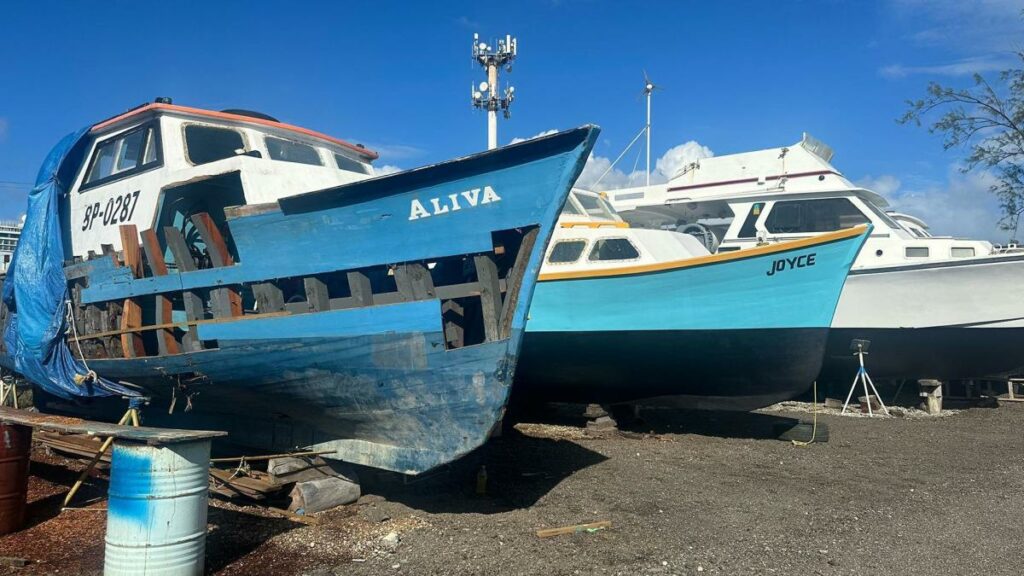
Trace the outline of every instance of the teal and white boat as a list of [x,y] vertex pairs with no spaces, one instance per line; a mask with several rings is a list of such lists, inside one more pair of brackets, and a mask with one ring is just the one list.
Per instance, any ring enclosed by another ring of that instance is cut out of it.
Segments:
[[848,272],[871,228],[862,226],[795,241],[711,254],[695,236],[669,231],[631,228],[599,194],[575,189],[562,212],[534,294],[516,380],[524,399],[573,402],[658,404],[703,409],[751,410],[793,397],[809,389],[821,367],[829,328]]

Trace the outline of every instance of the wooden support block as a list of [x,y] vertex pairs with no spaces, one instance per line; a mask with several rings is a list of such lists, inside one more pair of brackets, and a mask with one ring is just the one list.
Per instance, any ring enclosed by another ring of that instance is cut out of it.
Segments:
[[516,256],[515,261],[505,280],[507,294],[506,292],[501,312],[501,316],[499,329],[501,337],[506,338],[511,336],[512,322],[514,318],[514,309],[518,301],[523,278],[539,233],[539,228],[535,227],[525,233]]
[[352,297],[357,303],[358,307],[372,306],[374,302],[373,294],[371,284],[367,276],[361,272],[356,271],[346,273]]
[[259,313],[278,312],[285,309],[285,304],[283,296],[283,292],[277,285],[272,282],[263,282],[252,286],[257,305],[257,309]]
[[589,532],[611,528],[612,524],[610,520],[604,520],[596,522],[556,528],[537,530],[536,535],[541,538],[544,538],[580,532]]
[[497,267],[489,254],[474,256],[474,261],[480,286],[482,310],[486,337],[486,341],[494,341],[500,339],[500,330],[499,326],[502,303]]
[[920,396],[925,399],[923,408],[930,414],[936,414],[942,411],[942,406],[943,389],[941,381],[936,380],[926,379],[918,380],[920,391]]
[[430,271],[423,265],[418,263],[399,264],[395,269],[395,279],[398,290],[405,301],[415,301],[435,298],[436,294]]
[[243,314],[240,295],[232,288],[218,288],[210,291],[210,299],[211,309],[215,318],[241,317]]
[[[163,250],[160,246],[155,230],[150,229],[142,232],[142,242],[147,261],[154,276],[166,276],[168,272]],[[158,352],[161,356],[181,353],[178,343],[175,338],[173,329],[164,329],[157,332]],[[157,324],[168,324],[172,322],[173,316],[173,309],[171,301],[166,295],[158,294],[155,298]]]
[[319,278],[315,277],[306,277],[303,281],[307,299],[308,307],[311,312],[321,312],[330,310],[331,308],[329,293],[326,283]]

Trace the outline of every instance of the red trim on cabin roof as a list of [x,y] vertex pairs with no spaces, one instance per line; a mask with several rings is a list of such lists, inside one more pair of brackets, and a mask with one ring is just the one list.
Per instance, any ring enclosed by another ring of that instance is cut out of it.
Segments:
[[[757,182],[760,178],[755,177],[750,178],[715,182],[711,183],[672,187],[668,189],[669,192],[676,191],[736,184]],[[769,176],[765,178],[766,181],[773,180],[778,180],[784,177],[789,178],[824,175],[832,174],[840,177],[840,173],[830,170],[817,171]]]
[[333,143],[351,150],[371,160],[377,159],[380,155],[375,151],[360,147],[339,139],[308,129],[284,123],[241,115],[170,104],[156,103],[152,103],[136,108],[95,125],[90,129],[93,133],[137,115],[152,111],[162,110],[172,112],[177,112],[219,119],[271,127],[288,130],[301,134]]

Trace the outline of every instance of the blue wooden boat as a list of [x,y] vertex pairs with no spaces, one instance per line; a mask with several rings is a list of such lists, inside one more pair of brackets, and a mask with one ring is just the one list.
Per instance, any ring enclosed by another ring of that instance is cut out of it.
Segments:
[[516,382],[523,399],[607,404],[636,403],[703,409],[752,410],[797,396],[809,388],[820,370],[831,321],[849,270],[869,232],[867,225],[791,242],[710,255],[695,237],[675,232],[630,228],[602,197],[578,189],[567,204],[548,252],[532,304]]
[[[555,220],[594,143],[598,128],[585,127],[428,167],[373,179],[369,163],[376,155],[365,148],[245,111],[215,112],[157,102],[105,121],[64,143],[30,200],[27,242],[19,246],[0,316],[8,317],[0,365],[23,373],[35,384],[37,404],[46,411],[108,417],[124,411],[123,397],[138,392],[149,398],[148,424],[228,430],[231,442],[261,451],[304,448],[334,452],[328,457],[409,474],[420,473],[453,460],[482,444],[503,415],[536,278]],[[55,215],[32,204],[46,187],[57,187],[66,300],[53,309],[60,334],[52,352],[34,355],[31,273],[53,237],[32,238],[33,224]]]

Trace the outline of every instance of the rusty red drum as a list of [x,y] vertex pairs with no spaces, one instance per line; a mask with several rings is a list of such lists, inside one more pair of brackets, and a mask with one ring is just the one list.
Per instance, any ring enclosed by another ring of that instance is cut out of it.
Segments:
[[22,527],[25,515],[31,445],[32,427],[0,423],[0,535],[7,534],[18,530]]

